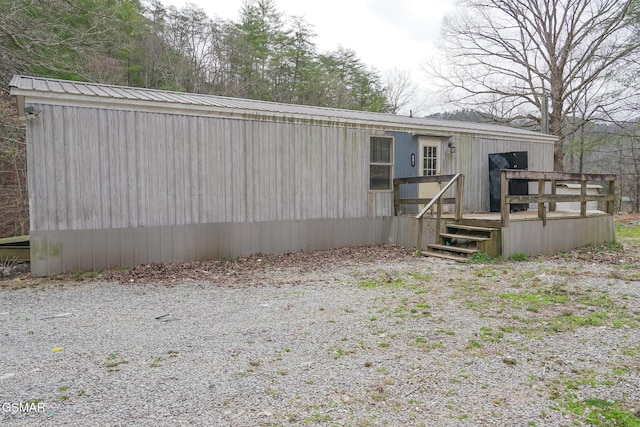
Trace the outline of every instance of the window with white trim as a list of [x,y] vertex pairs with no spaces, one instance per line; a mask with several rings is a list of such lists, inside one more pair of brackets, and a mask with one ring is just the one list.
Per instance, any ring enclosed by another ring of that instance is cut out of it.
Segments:
[[388,137],[372,136],[370,139],[370,190],[392,190],[393,159],[393,137]]
[[423,148],[423,176],[433,176],[438,175],[437,160],[437,146],[433,145],[424,145]]

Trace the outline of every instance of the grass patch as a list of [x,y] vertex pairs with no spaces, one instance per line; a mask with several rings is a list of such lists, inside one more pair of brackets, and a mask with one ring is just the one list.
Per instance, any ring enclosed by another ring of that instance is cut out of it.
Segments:
[[501,257],[492,257],[489,255],[485,253],[481,252],[475,252],[467,261],[467,263],[488,263],[501,261]]
[[112,353],[107,356],[107,360],[111,360],[105,364],[105,366],[109,372],[111,372],[120,371],[119,366],[126,364],[129,362],[123,359],[116,353]]
[[615,222],[616,234],[617,239],[640,239],[640,226],[638,225]]
[[529,260],[529,256],[527,254],[521,253],[515,253],[509,257],[509,260],[514,261],[527,261]]
[[521,292],[509,292],[500,294],[499,297],[511,303],[512,307],[518,308],[516,307],[524,308],[528,311],[537,312],[540,307],[558,304],[564,304],[570,301],[566,291],[562,285],[556,285],[550,288],[543,288],[523,291]]
[[504,336],[504,333],[500,331],[495,331],[490,327],[481,327],[480,332],[480,338],[482,341],[493,342],[501,342]]

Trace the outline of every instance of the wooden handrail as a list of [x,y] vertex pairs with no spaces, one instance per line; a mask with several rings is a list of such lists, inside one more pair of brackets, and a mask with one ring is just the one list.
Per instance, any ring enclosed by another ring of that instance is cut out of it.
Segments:
[[454,175],[451,179],[431,200],[422,210],[415,218],[420,220],[425,214],[435,203],[439,201],[443,194],[463,175],[459,173]]
[[421,211],[415,218],[418,219],[418,225],[416,249],[417,253],[422,251],[423,233],[423,218],[427,211],[437,202],[437,209],[435,229],[435,240],[437,243],[440,239],[440,228],[442,208],[442,197],[449,189],[453,184],[457,182],[455,202],[455,216],[456,220],[461,219],[463,210],[462,205],[464,176],[462,174],[458,173],[451,178]]

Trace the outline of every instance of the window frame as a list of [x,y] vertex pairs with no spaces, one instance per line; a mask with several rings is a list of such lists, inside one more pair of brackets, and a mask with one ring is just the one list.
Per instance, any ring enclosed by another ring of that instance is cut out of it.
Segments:
[[[381,135],[369,135],[369,148],[368,152],[369,156],[369,192],[393,192],[394,165],[394,158],[395,140],[393,136]],[[372,144],[374,138],[389,140],[389,162],[376,162],[372,161]],[[372,166],[384,166],[389,168],[389,173],[388,188],[372,188]]]

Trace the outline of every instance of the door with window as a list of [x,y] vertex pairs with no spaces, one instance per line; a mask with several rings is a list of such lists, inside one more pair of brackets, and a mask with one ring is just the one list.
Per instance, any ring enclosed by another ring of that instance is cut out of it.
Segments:
[[[419,138],[419,151],[418,155],[419,161],[419,176],[431,176],[440,175],[441,140],[434,138]],[[440,190],[440,185],[437,183],[423,183],[418,185],[418,198],[433,198]],[[425,205],[420,205],[420,211]]]

